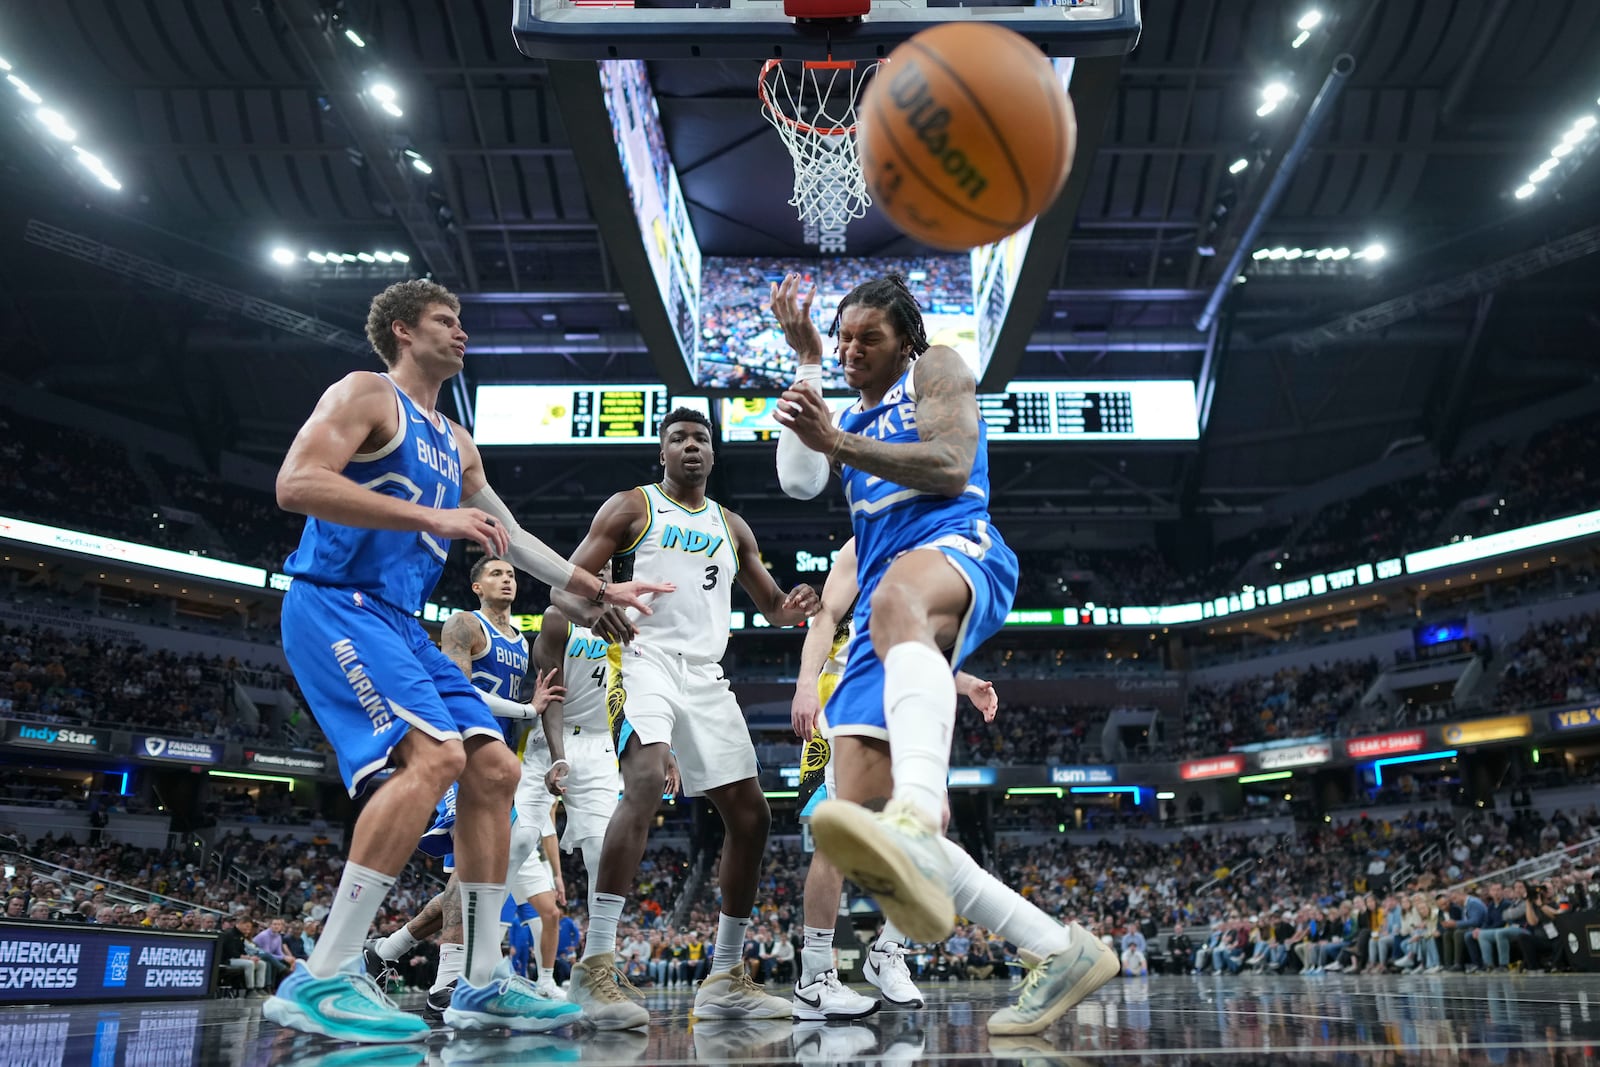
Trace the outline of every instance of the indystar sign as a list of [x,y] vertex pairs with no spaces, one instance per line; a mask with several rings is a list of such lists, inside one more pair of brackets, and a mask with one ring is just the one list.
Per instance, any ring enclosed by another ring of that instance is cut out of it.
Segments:
[[71,727],[13,722],[8,732],[8,740],[13,744],[61,750],[94,751],[104,751],[104,738],[95,732]]

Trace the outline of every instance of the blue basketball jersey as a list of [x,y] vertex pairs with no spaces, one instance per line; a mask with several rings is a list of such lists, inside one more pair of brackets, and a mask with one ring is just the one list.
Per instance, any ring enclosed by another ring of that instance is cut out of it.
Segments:
[[[526,638],[520,633],[513,639],[500,631],[481,610],[475,614],[488,640],[483,651],[472,659],[471,682],[482,691],[514,701],[520,700],[520,691],[529,666],[529,647]],[[508,745],[516,747],[525,724],[524,720],[501,719],[500,723]]]
[[[990,489],[986,426],[980,417],[978,445],[970,477],[963,493],[953,499],[904,487],[846,465],[840,472],[857,544],[859,586],[865,591],[873,587],[886,567],[898,555],[953,534],[984,543],[998,536],[991,526],[988,508]],[[839,412],[837,422],[844,431],[891,443],[911,443],[919,440],[916,424],[916,399],[913,380],[916,363],[912,364],[875,407],[863,409],[859,401]]]
[[[352,527],[308,516],[299,546],[285,562],[285,572],[315,584],[360,590],[408,613],[420,612],[441,575],[451,545],[425,533]],[[342,473],[362,487],[435,509],[453,509],[459,505],[461,490],[461,459],[451,425],[441,414],[431,420],[395,385],[399,430],[384,447],[373,453],[356,453]]]

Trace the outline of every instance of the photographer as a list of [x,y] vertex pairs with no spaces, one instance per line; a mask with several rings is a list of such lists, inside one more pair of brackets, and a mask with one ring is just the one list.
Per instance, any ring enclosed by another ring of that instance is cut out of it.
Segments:
[[1515,941],[1522,950],[1527,970],[1553,970],[1564,957],[1564,946],[1554,921],[1557,908],[1547,900],[1547,886],[1537,883],[1527,883],[1523,919],[1527,930]]

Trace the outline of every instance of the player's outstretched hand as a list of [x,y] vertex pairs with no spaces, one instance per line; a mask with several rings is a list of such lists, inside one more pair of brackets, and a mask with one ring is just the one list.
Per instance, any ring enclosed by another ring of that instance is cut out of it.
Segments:
[[470,540],[481,546],[493,558],[504,558],[509,548],[509,534],[504,525],[488,513],[476,508],[461,507],[454,509],[431,509],[430,524],[425,531],[445,540]]
[[542,715],[550,703],[565,700],[565,687],[554,683],[557,668],[552,667],[547,671],[536,674],[536,683],[534,693],[530,702],[535,712]]
[[796,353],[800,364],[822,364],[823,337],[810,315],[817,292],[815,285],[802,297],[800,293],[802,280],[800,274],[791,272],[780,282],[771,284],[770,304],[787,342]]
[[809,741],[815,731],[815,727],[820,711],[820,703],[815,685],[798,687],[791,706],[791,720],[795,735],[803,741]]
[[565,791],[564,779],[569,771],[569,765],[563,761],[551,766],[545,777],[545,784],[548,791],[552,796],[563,796]]
[[786,597],[783,606],[783,611],[787,614],[809,618],[815,615],[821,608],[820,595],[808,584],[800,584],[793,588]]
[[963,690],[981,714],[986,723],[993,723],[998,707],[998,696],[991,681],[969,676],[970,681]]
[[645,615],[649,615],[653,612],[648,605],[647,595],[656,595],[674,592],[676,588],[675,584],[668,582],[631,581],[607,585],[604,594],[606,605],[634,609]]
[[785,428],[794,432],[808,448],[830,458],[843,431],[834,424],[832,411],[819,393],[809,388],[792,388],[785,391],[776,406],[773,417]]

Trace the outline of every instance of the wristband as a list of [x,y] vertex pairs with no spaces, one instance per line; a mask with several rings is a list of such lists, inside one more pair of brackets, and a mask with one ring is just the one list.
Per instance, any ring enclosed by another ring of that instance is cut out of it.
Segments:
[[557,765],[565,765],[570,772],[571,766],[568,760],[563,758],[552,761],[547,773],[554,770]]
[[819,362],[818,364],[802,364],[797,367],[797,384],[809,381],[820,381],[822,377],[822,368]]
[[608,582],[603,579],[599,579],[599,588],[595,596],[591,599],[590,603],[596,606],[604,606],[605,602],[604,598],[606,590],[608,587]]

